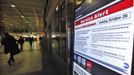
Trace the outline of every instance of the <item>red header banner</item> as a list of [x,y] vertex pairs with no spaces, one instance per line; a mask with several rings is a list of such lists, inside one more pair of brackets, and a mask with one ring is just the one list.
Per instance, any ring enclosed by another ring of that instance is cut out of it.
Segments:
[[75,26],[88,22],[89,22],[96,19],[106,16],[110,14],[112,14],[119,11],[126,9],[133,6],[133,0],[123,0],[119,2],[112,5],[107,8],[101,10],[97,12],[86,17],[79,20],[75,21]]

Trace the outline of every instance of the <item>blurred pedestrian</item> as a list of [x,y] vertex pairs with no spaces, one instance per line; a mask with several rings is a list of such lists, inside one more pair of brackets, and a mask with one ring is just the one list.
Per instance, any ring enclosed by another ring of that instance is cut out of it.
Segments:
[[7,33],[5,33],[5,37],[2,39],[1,44],[4,45],[4,53],[6,54],[10,53],[10,57],[8,61],[8,64],[11,65],[12,65],[13,62],[15,62],[14,56],[16,53],[15,49],[16,50],[18,50],[18,44],[16,42],[17,40],[12,36]]
[[22,52],[24,41],[24,39],[21,35],[19,39],[18,38],[18,42],[20,45],[20,49]]
[[31,46],[32,48],[32,44],[34,40],[34,38],[33,37],[29,37],[30,48]]
[[39,38],[39,40],[40,42],[43,38],[41,35]]
[[41,37],[43,38],[40,40],[40,45],[43,49],[45,45],[44,46],[45,42],[45,37]]

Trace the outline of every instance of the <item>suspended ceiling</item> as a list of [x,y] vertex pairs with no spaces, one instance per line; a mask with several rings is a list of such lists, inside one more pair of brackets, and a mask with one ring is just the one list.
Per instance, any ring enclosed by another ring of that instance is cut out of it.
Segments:
[[45,5],[47,0],[1,0],[1,5],[2,9],[0,11],[2,14],[2,18],[1,22],[4,24],[1,24],[5,27],[6,31],[22,30],[25,31],[42,31],[43,23],[43,16]]

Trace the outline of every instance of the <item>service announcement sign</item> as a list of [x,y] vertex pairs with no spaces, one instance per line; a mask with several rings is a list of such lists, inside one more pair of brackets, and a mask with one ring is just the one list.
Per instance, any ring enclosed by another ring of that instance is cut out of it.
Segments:
[[92,75],[91,70],[92,72],[92,66],[93,68],[92,62],[94,62],[120,74],[123,75],[131,75],[132,61],[133,54],[134,26],[134,11],[133,0],[86,0],[76,9],[75,14],[75,23],[74,21],[75,29],[74,49],[74,75]]

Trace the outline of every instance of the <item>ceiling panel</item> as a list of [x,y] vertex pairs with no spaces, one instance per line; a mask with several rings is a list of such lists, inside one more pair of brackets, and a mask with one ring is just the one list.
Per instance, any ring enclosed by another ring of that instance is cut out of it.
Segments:
[[[1,0],[2,4],[1,2],[2,10],[0,12],[2,12],[3,18],[2,22],[5,22],[3,23],[4,25],[2,26],[5,26],[6,30],[11,31],[14,29],[19,28],[17,29],[21,28],[21,29],[23,28],[24,30],[29,29],[35,29],[33,30],[29,30],[32,31],[39,31],[43,30],[39,27],[41,27],[42,24],[43,26],[42,18],[43,20],[43,13],[45,6],[47,0]],[[14,7],[11,7],[11,5],[15,5],[17,7],[12,8]],[[38,22],[40,23],[37,23]],[[29,28],[30,27],[32,28]]]

